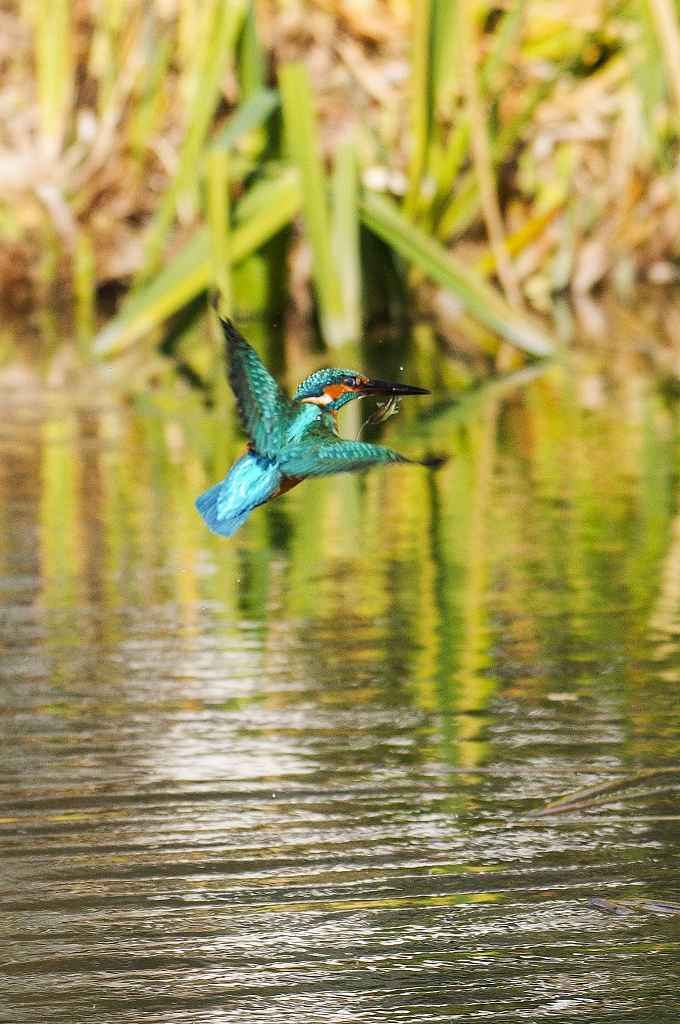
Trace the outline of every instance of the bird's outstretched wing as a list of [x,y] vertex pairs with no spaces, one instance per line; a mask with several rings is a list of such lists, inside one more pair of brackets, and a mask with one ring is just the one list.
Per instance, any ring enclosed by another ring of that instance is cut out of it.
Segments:
[[342,439],[320,424],[305,434],[304,441],[285,450],[279,460],[280,469],[288,477],[312,477],[359,470],[376,465],[395,463],[408,463],[412,460],[386,447],[363,442]]
[[236,397],[242,424],[258,454],[271,458],[278,454],[285,442],[286,429],[293,412],[292,404],[264,365],[255,351],[227,318],[219,317],[225,338],[229,367],[229,381]]

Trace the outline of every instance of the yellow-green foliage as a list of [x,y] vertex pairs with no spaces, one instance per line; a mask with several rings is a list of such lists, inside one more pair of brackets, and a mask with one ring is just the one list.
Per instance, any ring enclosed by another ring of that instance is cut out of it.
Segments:
[[313,281],[322,332],[329,345],[359,336],[363,303],[383,269],[360,252],[361,231],[377,233],[407,284],[450,293],[459,309],[522,350],[547,352],[551,341],[531,319],[529,307],[546,313],[556,292],[568,287],[583,295],[607,280],[623,287],[642,277],[674,281],[680,234],[677,161],[680,94],[680,34],[673,0],[638,0],[609,4],[593,0],[518,0],[505,6],[472,0],[377,0],[367,6],[338,0],[315,6],[301,0],[204,0],[116,0],[98,5],[92,0],[23,0],[6,20],[15,30],[12,44],[4,43],[5,102],[0,133],[0,257],[12,271],[7,280],[33,276],[45,292],[53,281],[70,278],[77,304],[77,333],[87,354],[96,288],[111,280],[131,288],[131,295],[95,344],[101,354],[135,341],[207,288],[220,289],[227,305],[239,309],[232,271],[255,254],[267,262],[273,235],[294,224],[275,260],[292,264],[297,282]]

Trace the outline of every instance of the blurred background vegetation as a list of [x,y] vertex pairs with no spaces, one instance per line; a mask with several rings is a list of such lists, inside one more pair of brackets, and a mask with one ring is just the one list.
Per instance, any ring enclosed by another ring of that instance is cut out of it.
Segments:
[[[618,339],[676,378],[679,305],[668,288],[660,313],[657,292],[680,277],[678,138],[680,123],[680,33],[676,0],[417,0],[105,0],[17,0],[1,13],[0,279],[5,305],[15,312],[41,311],[40,336],[71,332],[84,362],[163,342],[166,354],[215,288],[233,314],[316,324],[326,348],[353,342],[373,323],[406,322],[414,308],[437,324],[449,350],[487,368],[551,354],[572,332],[573,309],[591,329],[600,322],[590,299],[604,293],[652,311]],[[4,361],[12,362],[13,346],[3,339]],[[59,322],[45,326],[45,310]]]

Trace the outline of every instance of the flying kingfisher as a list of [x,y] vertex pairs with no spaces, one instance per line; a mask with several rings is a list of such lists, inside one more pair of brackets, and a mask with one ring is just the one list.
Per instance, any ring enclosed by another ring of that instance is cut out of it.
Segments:
[[212,532],[231,537],[244,523],[254,508],[286,492],[306,478],[363,469],[369,466],[415,462],[386,447],[340,438],[337,433],[337,412],[351,400],[366,396],[397,396],[430,394],[427,389],[373,379],[347,369],[320,369],[305,379],[297,388],[292,400],[288,399],[253,349],[227,318],[220,318],[227,348],[230,384],[235,394],[242,424],[249,438],[246,452],[233,465],[225,478],[197,497],[196,507]]

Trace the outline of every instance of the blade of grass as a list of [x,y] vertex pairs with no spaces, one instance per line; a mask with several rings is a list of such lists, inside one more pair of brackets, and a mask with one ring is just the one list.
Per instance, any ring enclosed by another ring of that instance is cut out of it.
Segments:
[[266,58],[258,36],[255,13],[255,6],[252,2],[248,7],[245,18],[239,46],[238,73],[242,96],[247,99],[253,93],[263,88],[266,82]]
[[125,47],[121,37],[129,11],[129,4],[124,0],[107,0],[106,4],[95,5],[93,12],[94,20],[89,59],[89,72],[97,81],[97,114],[101,118],[109,105],[119,71]]
[[673,97],[676,108],[676,113],[680,113],[680,34],[675,6],[671,0],[648,0],[666,67],[666,74],[669,90]]
[[[521,253],[523,249],[541,235],[547,226],[558,217],[564,206],[564,201],[558,201],[544,211],[531,215],[527,219],[516,232],[506,238],[506,249],[512,255]],[[495,270],[495,256],[492,251],[488,251],[475,263],[475,270],[483,276],[487,276]]]
[[74,67],[73,14],[70,0],[38,0],[34,13],[35,50],[36,73],[42,136],[50,151],[55,155],[63,144],[70,113],[73,91]]
[[233,311],[233,295],[230,260],[231,227],[230,223],[229,152],[227,148],[222,146],[215,146],[210,149],[208,159],[206,197],[206,213],[210,233],[213,281],[221,297],[221,307],[227,316],[231,316]]
[[[466,55],[461,52],[464,43],[463,34],[458,30],[456,22],[460,17],[460,5],[449,0],[433,0],[434,4],[432,29],[433,99],[436,121],[431,130],[429,166],[437,187],[420,222],[428,226],[437,225],[443,212],[450,203],[453,184],[468,153],[470,141],[470,120],[464,111],[460,111],[447,135],[446,126],[456,105],[456,98],[461,82],[461,71]],[[525,0],[520,1],[500,18],[491,49],[479,69],[479,92],[486,96],[490,85],[509,62],[509,52],[515,43],[522,27]],[[474,210],[478,207],[478,187],[473,173],[475,199]]]
[[404,210],[408,217],[414,217],[419,203],[421,184],[427,163],[428,146],[430,131],[432,94],[431,81],[431,34],[432,0],[420,0],[413,7],[413,44],[411,60],[411,89],[410,108],[411,148],[408,175],[408,187],[404,203]]
[[245,0],[229,0],[229,3],[216,3],[214,10],[214,22],[210,29],[199,75],[199,84],[193,91],[192,101],[187,114],[187,132],[181,149],[177,171],[152,222],[147,240],[142,275],[147,278],[156,269],[163,245],[174,218],[179,196],[195,175],[196,165],[220,97],[222,80],[226,69],[233,56],[237,36],[245,11]]
[[499,19],[492,46],[480,70],[479,80],[480,90],[485,94],[494,91],[496,77],[509,60],[509,52],[521,34],[526,4],[526,0],[515,0],[514,4]]
[[473,160],[478,183],[482,210],[499,280],[509,302],[518,308],[522,307],[521,294],[514,270],[506,248],[505,230],[499,202],[488,132],[488,113],[485,109],[480,95],[476,60],[479,44],[476,36],[475,21],[477,9],[472,0],[461,0],[459,22],[463,44],[461,48],[463,81],[470,125]]
[[[462,175],[456,186],[455,192],[445,208],[437,225],[437,236],[444,241],[455,234],[462,233],[474,220],[480,204],[480,192],[475,170],[471,169]],[[552,90],[555,82],[551,81],[542,82],[530,89],[522,109],[505,128],[500,131],[494,142],[493,155],[494,167],[498,167],[517,141],[523,128],[530,120],[537,107]]]
[[213,145],[224,148],[232,148],[245,135],[262,124],[278,106],[280,101],[278,95],[274,90],[263,88],[251,94],[237,109],[230,117],[222,130],[217,136]]
[[73,286],[74,292],[76,337],[79,350],[82,358],[88,358],[95,325],[96,279],[94,252],[91,238],[81,229],[77,236],[74,252],[73,273]]
[[210,229],[213,272],[213,280],[221,296],[223,309],[227,315],[233,314],[233,286],[230,255],[231,233],[231,222],[229,185],[230,177],[230,151],[243,136],[261,126],[278,104],[278,96],[274,91],[263,88],[253,92],[229,120],[210,149],[208,155],[207,186],[207,218]]
[[[237,71],[242,101],[246,101],[252,96],[265,89],[267,81],[267,58],[258,34],[255,11],[255,4],[251,3],[248,8],[239,42],[237,58]],[[248,152],[258,156],[266,147],[269,137],[267,129],[263,126],[254,132],[248,142]],[[271,92],[275,98],[278,104],[278,94]]]
[[173,43],[174,59],[178,71],[177,82],[177,95],[181,114],[186,118],[186,113],[193,103],[199,86],[206,49],[215,17],[215,8],[218,0],[203,0],[198,4],[193,0],[174,0],[177,16]]
[[431,88],[432,119],[441,117],[448,120],[451,111],[455,105],[456,95],[459,89],[461,40],[456,30],[457,7],[459,0],[431,0],[432,5],[430,34]]
[[[212,280],[212,265],[209,229],[204,227],[199,230],[177,255],[152,282],[138,289],[130,298],[119,313],[95,339],[94,352],[99,358],[106,358],[123,350],[177,311],[207,288]],[[298,177],[293,169],[260,187],[259,211],[234,229],[231,237],[230,262],[232,266],[249,256],[296,216],[301,206],[302,195]]]
[[92,188],[97,189],[96,172],[109,162],[120,143],[121,130],[125,131],[126,114],[134,107],[136,94],[144,77],[149,47],[146,36],[140,24],[141,19],[138,12],[131,12],[126,31],[126,43],[117,55],[117,73],[106,93],[106,99],[96,120],[96,131],[86,158],[74,168],[71,180],[72,203],[75,209],[83,210],[93,201]]
[[316,117],[314,111],[311,85],[307,70],[301,62],[282,65],[279,76],[285,128],[290,155],[299,172],[302,186],[304,223],[313,254],[313,273],[323,337],[328,344],[336,345],[351,339],[351,330],[345,319],[341,292],[333,257],[326,192],[326,179],[321,156]]
[[452,111],[457,110],[461,61],[460,48],[460,36],[456,28],[459,0],[432,0],[429,51],[428,109],[427,118],[428,133],[426,171],[428,188],[419,190],[420,194],[411,215],[420,225],[430,230],[437,220],[445,203],[450,195],[455,180],[469,148],[469,125],[462,111],[456,113],[455,124],[451,126]]
[[429,205],[426,216],[421,222],[424,227],[431,231],[438,221],[450,198],[454,183],[467,156],[469,147],[470,129],[469,121],[463,115],[445,138],[435,141],[431,147],[431,167],[436,186],[435,193]]
[[542,328],[511,308],[496,291],[470,269],[462,265],[438,243],[404,218],[394,204],[382,196],[365,194],[360,206],[361,218],[368,228],[377,234],[404,258],[419,268],[430,278],[456,295],[466,309],[476,318],[519,349],[536,356],[547,356],[553,353],[553,342]]
[[358,339],[361,329],[361,277],[360,254],[360,229],[358,205],[358,183],[356,153],[353,142],[344,142],[337,149],[332,182],[333,198],[333,246],[336,259],[347,327],[352,339]]
[[131,108],[128,135],[131,152],[137,163],[141,164],[148,150],[149,140],[153,139],[167,100],[164,85],[172,58],[172,41],[168,34],[158,39],[152,38],[153,47],[148,60],[138,96]]

